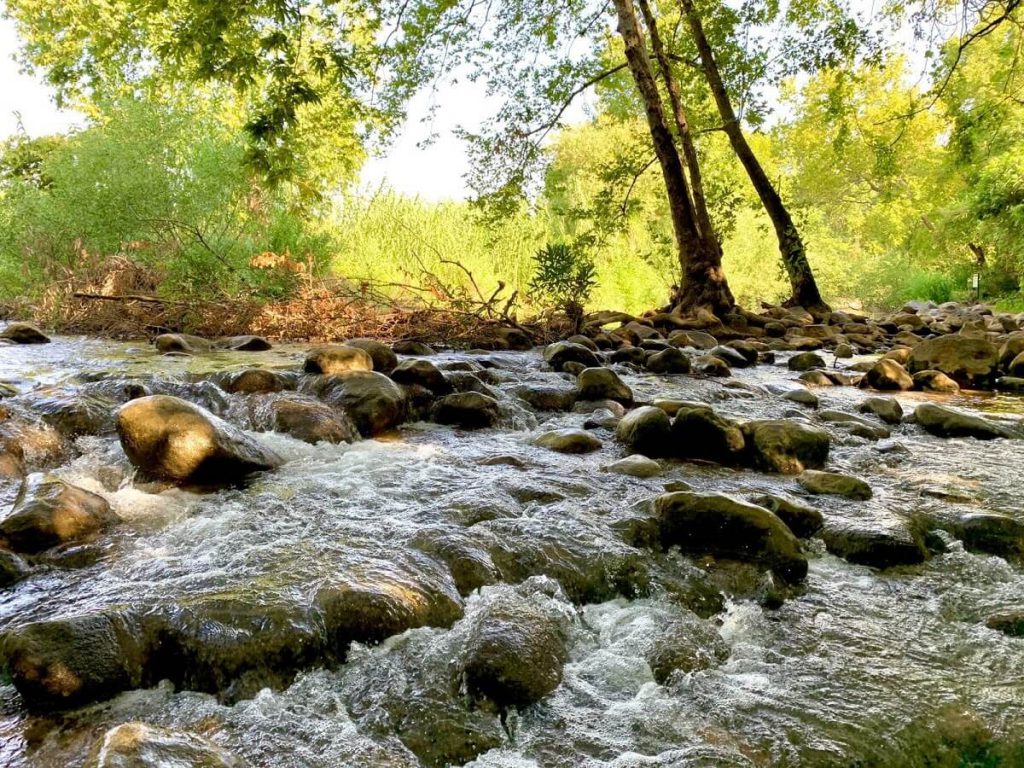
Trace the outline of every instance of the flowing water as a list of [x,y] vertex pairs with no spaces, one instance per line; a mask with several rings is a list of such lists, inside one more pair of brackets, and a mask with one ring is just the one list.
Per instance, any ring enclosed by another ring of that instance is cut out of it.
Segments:
[[[272,432],[259,435],[288,461],[245,487],[201,493],[137,481],[113,434],[77,438],[75,457],[54,470],[61,478],[105,496],[124,522],[87,549],[80,562],[39,567],[30,578],[0,593],[0,628],[122,606],[209,606],[274,627],[304,620],[319,589],[340,579],[450,577],[424,542],[455,542],[479,556],[480,583],[551,576],[572,622],[570,655],[560,687],[539,703],[499,719],[437,692],[458,645],[457,629],[415,628],[374,647],[355,647],[344,664],[307,668],[276,686],[229,695],[175,689],[166,682],[69,713],[42,715],[27,712],[12,685],[0,678],[0,766],[79,766],[93,739],[111,726],[133,720],[202,733],[256,766],[411,766],[442,763],[421,741],[472,730],[481,744],[461,760],[473,766],[895,766],[1024,765],[1024,641],[985,627],[987,615],[1024,606],[1024,566],[991,554],[970,552],[954,539],[922,565],[878,571],[828,555],[819,539],[809,541],[810,571],[806,585],[778,605],[748,572],[711,574],[675,553],[657,554],[625,544],[620,525],[673,481],[741,496],[799,492],[793,478],[672,461],[658,478],[638,479],[601,470],[623,454],[609,432],[597,430],[605,446],[593,455],[561,455],[531,445],[538,431],[584,424],[587,413],[535,413],[508,393],[523,382],[571,388],[569,376],[546,371],[538,353],[445,354],[433,362],[486,361],[489,383],[502,401],[503,427],[471,433],[417,422],[390,439],[312,446]],[[829,518],[876,526],[919,516],[951,520],[984,510],[1024,518],[1024,441],[938,440],[912,425],[900,425],[886,441],[865,440],[833,427],[832,467],[865,478],[876,493],[867,503],[822,496],[810,501]],[[61,392],[108,397],[133,381],[192,400],[244,426],[244,396],[227,395],[207,380],[213,372],[255,366],[297,371],[304,349],[287,345],[263,353],[220,353],[199,357],[160,357],[148,347],[81,338],[59,338],[49,345],[0,348],[0,378],[22,393],[6,402],[13,408]],[[739,418],[780,417],[801,408],[763,388],[796,377],[781,364],[737,371],[733,381],[621,373],[641,401],[665,396],[712,403],[720,413]],[[657,682],[642,648],[661,621],[686,607],[697,610],[727,649],[719,658]],[[1021,398],[964,393],[941,401],[1015,424],[1024,412]],[[848,387],[818,390],[822,407],[851,411],[865,393]],[[495,456],[517,456],[523,465],[479,463]],[[18,486],[0,485],[0,502],[9,506]],[[711,595],[696,598],[686,585],[696,578]],[[900,395],[906,411],[924,396]],[[466,594],[467,612],[483,597]]]

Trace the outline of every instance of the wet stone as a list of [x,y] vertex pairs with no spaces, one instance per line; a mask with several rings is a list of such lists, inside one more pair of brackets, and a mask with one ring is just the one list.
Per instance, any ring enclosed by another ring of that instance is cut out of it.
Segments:
[[913,348],[908,364],[911,374],[926,370],[938,370],[945,374],[962,386],[971,387],[983,387],[995,377],[999,362],[998,350],[992,343],[986,340],[958,334],[949,334],[924,341]]
[[820,534],[829,552],[850,562],[882,569],[902,565],[911,565],[923,562],[928,555],[920,535],[906,522],[898,519],[884,520],[869,518],[861,520],[837,519],[826,518],[826,523]]
[[544,359],[554,370],[563,370],[566,363],[572,362],[581,364],[587,367],[595,367],[600,365],[600,361],[596,353],[585,346],[568,342],[557,342],[545,348],[543,354]]
[[366,351],[359,348],[342,345],[331,345],[314,348],[308,352],[304,361],[303,369],[306,373],[321,374],[341,374],[353,371],[370,371],[374,369],[372,356]]
[[289,393],[278,396],[269,397],[253,405],[253,420],[255,428],[260,431],[273,431],[282,433],[311,444],[324,442],[336,444],[354,442],[360,438],[359,431],[354,423],[345,413],[311,397],[297,393]]
[[817,369],[822,369],[826,367],[825,361],[819,354],[812,352],[803,352],[795,355],[790,358],[787,363],[789,370],[801,372]]
[[569,428],[544,433],[537,437],[534,442],[537,446],[561,453],[574,454],[580,454],[589,453],[600,449],[602,445],[600,440],[583,430]]
[[639,454],[633,454],[603,467],[604,471],[639,478],[647,478],[654,477],[662,472],[659,462]]
[[295,385],[293,380],[281,373],[264,369],[251,368],[240,371],[233,372],[220,379],[220,386],[226,391],[233,394],[254,394],[271,393],[294,389]]
[[428,356],[436,354],[434,348],[422,342],[409,340],[404,340],[393,343],[392,349],[395,353],[403,355],[424,356]]
[[98,739],[85,762],[84,768],[243,768],[246,763],[214,742],[196,734],[156,727],[142,722],[129,722],[117,726],[109,730]]
[[607,368],[595,367],[586,369],[579,373],[577,383],[578,400],[594,400],[611,399],[627,405],[632,403],[633,395],[632,391],[615,372]]
[[214,347],[213,342],[204,338],[188,334],[172,334],[158,335],[153,342],[155,347],[162,354],[182,353],[187,354],[198,354],[212,351]]
[[29,323],[18,322],[14,322],[7,325],[0,333],[0,339],[7,340],[15,344],[38,344],[49,343],[50,339],[37,328]]
[[914,388],[922,391],[942,393],[954,393],[959,391],[960,387],[955,381],[945,374],[940,371],[930,370],[916,372],[913,376],[913,380]]
[[475,392],[467,392],[447,395],[436,402],[433,407],[433,418],[438,423],[456,426],[463,429],[478,429],[494,426],[499,418],[499,408],[498,403],[494,398]]
[[671,422],[668,416],[662,409],[652,406],[643,406],[627,413],[618,423],[616,429],[616,438],[625,445],[630,451],[656,457],[667,456],[670,452],[670,442]]
[[393,381],[405,385],[419,385],[429,390],[435,395],[444,395],[452,392],[452,388],[441,370],[430,361],[417,359],[409,359],[401,361],[391,372],[390,376]]
[[914,421],[931,434],[941,437],[971,437],[981,440],[1011,437],[1009,432],[1000,425],[981,417],[931,403],[923,403],[914,410]]
[[13,585],[27,577],[31,571],[28,564],[17,555],[4,549],[0,549],[0,589],[4,589]]
[[745,439],[749,461],[758,469],[785,474],[798,474],[804,470],[822,467],[829,457],[830,443],[828,432],[794,420],[763,420],[748,422],[741,427]]
[[752,503],[770,510],[785,523],[798,538],[807,538],[814,535],[823,526],[823,517],[820,511],[789,498],[773,494],[766,494],[751,499]]
[[895,398],[889,397],[868,397],[857,406],[857,410],[862,413],[869,413],[875,415],[887,424],[901,424],[903,417],[903,410],[900,404]]
[[904,367],[894,360],[888,359],[881,359],[867,371],[865,379],[870,387],[877,390],[893,390],[900,391],[909,390],[914,387],[914,380]]
[[103,497],[48,475],[34,474],[26,478],[10,513],[0,521],[0,544],[20,553],[35,553],[60,545],[81,541],[117,523],[119,519]]
[[397,354],[391,348],[379,341],[368,338],[347,339],[345,346],[361,349],[369,354],[373,364],[371,369],[388,375],[398,364]]
[[727,465],[739,463],[743,458],[746,442],[743,432],[736,423],[717,414],[710,407],[682,407],[678,411],[671,427],[672,445],[674,455],[684,458],[705,460]]
[[858,478],[841,473],[812,470],[806,470],[797,477],[797,481],[804,490],[814,495],[835,495],[854,500],[867,500],[873,497],[873,493],[869,484]]
[[673,346],[649,356],[646,361],[646,368],[653,373],[662,374],[682,374],[689,373],[691,368],[690,358],[678,349]]
[[363,436],[375,436],[395,428],[406,419],[408,408],[406,396],[402,389],[388,377],[374,371],[352,371],[347,373],[322,377],[310,383],[307,389],[331,405],[344,411],[356,425]]

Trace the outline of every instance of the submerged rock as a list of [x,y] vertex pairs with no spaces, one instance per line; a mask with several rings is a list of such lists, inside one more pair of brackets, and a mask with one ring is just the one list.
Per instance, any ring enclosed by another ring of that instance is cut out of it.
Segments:
[[786,583],[800,582],[806,577],[808,566],[798,541],[791,530],[773,512],[726,495],[677,492],[656,497],[654,505],[658,534],[663,547],[679,546],[682,551],[696,555],[708,554],[718,557],[758,563],[769,568]]
[[344,345],[328,345],[309,350],[304,361],[303,369],[306,373],[323,374],[340,374],[353,371],[370,371],[374,369],[373,358],[365,349]]
[[785,474],[798,474],[806,469],[823,467],[828,459],[830,444],[828,432],[794,420],[762,420],[747,422],[741,428],[745,438],[748,459],[756,467],[763,470]]
[[97,740],[85,762],[84,768],[243,768],[244,762],[214,742],[196,734],[159,728],[142,722],[129,722],[112,728]]
[[120,521],[117,515],[111,510],[107,501],[101,496],[69,484],[57,478],[41,474],[33,474],[26,478],[10,513],[0,521],[0,543],[19,553],[36,553],[55,546],[80,541]]
[[220,387],[231,394],[255,394],[279,392],[296,388],[294,382],[286,376],[278,372],[256,368],[252,368],[243,370],[232,372],[220,379]]
[[237,428],[202,408],[175,397],[157,395],[131,400],[117,411],[117,430],[123,448],[132,464],[152,476],[172,481],[205,484],[234,483],[253,473],[275,468],[284,462],[277,454]]
[[1002,426],[981,417],[931,403],[923,403],[914,410],[914,420],[928,432],[939,437],[971,437],[982,440],[1010,437],[1008,431]]
[[589,433],[583,430],[569,428],[544,433],[536,438],[535,444],[541,447],[561,453],[576,454],[589,453],[600,449],[602,445],[601,441]]
[[908,523],[896,519],[885,521],[870,519],[863,520],[829,519],[820,534],[829,552],[850,562],[880,568],[921,563],[926,559],[927,551],[920,536]]
[[869,500],[873,495],[871,488],[866,482],[858,478],[841,473],[812,470],[806,470],[797,477],[797,482],[808,492],[819,495],[836,495],[855,500]]
[[268,340],[263,337],[255,335],[242,335],[238,336],[227,337],[219,340],[217,346],[235,351],[248,351],[253,352],[270,350],[273,346]]
[[37,328],[29,323],[18,322],[14,322],[7,325],[0,333],[0,339],[5,339],[16,344],[36,344],[49,343],[50,339]]
[[0,549],[0,589],[4,589],[26,578],[30,574],[30,569],[27,563],[15,554],[4,549]]
[[343,411],[311,397],[297,393],[288,394],[265,399],[254,407],[253,421],[257,430],[280,432],[311,444],[322,442],[334,443],[353,442],[360,438],[359,431],[352,419]]

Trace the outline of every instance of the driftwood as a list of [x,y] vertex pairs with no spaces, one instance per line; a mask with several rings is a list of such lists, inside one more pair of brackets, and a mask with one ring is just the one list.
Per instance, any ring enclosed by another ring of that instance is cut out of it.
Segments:
[[116,301],[134,301],[146,303],[161,304],[183,304],[188,302],[171,300],[150,296],[129,294],[127,295],[112,295],[81,292],[74,292],[72,297],[82,299],[93,300]]

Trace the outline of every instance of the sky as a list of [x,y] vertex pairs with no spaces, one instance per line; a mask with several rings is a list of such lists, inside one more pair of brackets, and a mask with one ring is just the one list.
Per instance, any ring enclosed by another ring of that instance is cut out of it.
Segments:
[[[425,93],[417,96],[409,106],[410,121],[383,157],[370,159],[363,170],[361,185],[370,190],[385,185],[396,191],[429,200],[464,199],[470,195],[463,178],[468,168],[468,159],[462,142],[451,133],[458,125],[475,126],[487,115],[483,86],[465,82],[455,86],[443,86],[436,94]],[[29,135],[36,136],[62,132],[83,122],[82,116],[72,111],[58,109],[54,102],[52,89],[39,78],[22,72],[20,67],[13,59],[19,43],[12,21],[0,18],[0,140],[18,131],[19,120]],[[423,124],[422,118],[427,115],[432,99],[445,106],[436,112],[430,124]],[[437,137],[428,147],[419,145],[433,133]]]

